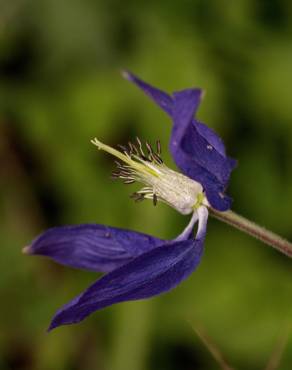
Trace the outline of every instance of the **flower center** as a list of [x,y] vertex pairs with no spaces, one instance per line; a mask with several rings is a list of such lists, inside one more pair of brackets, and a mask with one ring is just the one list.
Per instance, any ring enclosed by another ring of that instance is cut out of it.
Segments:
[[146,140],[144,146],[138,137],[135,143],[129,142],[127,146],[119,146],[120,151],[100,142],[96,137],[92,142],[97,148],[105,151],[119,159],[121,161],[115,161],[117,168],[112,174],[112,177],[122,179],[125,184],[131,184],[135,182],[139,182],[145,185],[141,190],[135,192],[130,196],[136,201],[141,201],[145,199],[151,199],[155,206],[159,200],[164,202],[183,214],[188,214],[199,207],[203,202],[205,198],[201,184],[189,178],[178,172],[172,170],[165,165],[161,157],[161,146],[159,141],[157,141],[155,150]]

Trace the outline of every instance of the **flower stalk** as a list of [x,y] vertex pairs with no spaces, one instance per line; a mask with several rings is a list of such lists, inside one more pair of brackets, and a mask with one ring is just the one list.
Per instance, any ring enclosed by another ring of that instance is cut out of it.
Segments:
[[266,244],[271,246],[287,256],[292,257],[292,243],[278,235],[260,226],[240,215],[232,211],[220,212],[212,208],[209,209],[211,215],[216,218],[256,238],[260,240]]

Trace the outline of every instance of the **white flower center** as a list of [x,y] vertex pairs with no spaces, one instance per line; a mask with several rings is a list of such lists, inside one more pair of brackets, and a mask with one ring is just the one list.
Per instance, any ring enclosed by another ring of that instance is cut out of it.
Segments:
[[151,145],[146,142],[144,151],[141,141],[137,138],[137,144],[129,143],[127,147],[121,147],[123,152],[115,149],[101,142],[96,138],[90,141],[100,149],[106,151],[122,161],[122,163],[116,161],[117,166],[117,170],[113,172],[113,177],[122,179],[126,185],[136,181],[143,183],[145,187],[131,195],[137,201],[148,199],[152,199],[155,206],[157,201],[161,201],[169,205],[182,214],[189,214],[199,207],[206,200],[201,184],[189,178],[178,172],[172,170],[166,166],[161,158],[161,153],[160,142],[157,140],[157,149],[155,152]]

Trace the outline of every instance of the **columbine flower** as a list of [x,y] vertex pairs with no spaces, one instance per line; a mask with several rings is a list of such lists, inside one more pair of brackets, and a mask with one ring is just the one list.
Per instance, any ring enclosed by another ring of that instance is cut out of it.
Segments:
[[[230,209],[231,199],[224,193],[235,161],[226,156],[224,146],[220,138],[210,129],[194,117],[202,96],[202,91],[198,89],[189,89],[176,92],[171,96],[145,83],[132,74],[125,72],[124,77],[133,82],[147,94],[171,117],[173,124],[170,142],[170,150],[175,162],[183,173],[173,171],[165,165],[161,157],[161,148],[158,140],[155,150],[148,142],[144,146],[139,139],[118,150],[108,146],[96,139],[92,141],[94,145],[118,158],[117,169],[112,176],[116,178],[120,178],[126,183],[139,182],[143,184],[143,188],[132,195],[135,200],[151,199],[155,206],[158,201],[165,202],[182,214],[193,214],[187,228],[174,240],[164,240],[137,232],[96,224],[90,224],[52,228],[45,232],[24,249],[25,253],[49,256],[57,262],[72,267],[107,273],[82,293],[60,309],[53,318],[49,330],[64,324],[77,323],[95,311],[119,302],[148,298],[172,289],[189,276],[199,264],[203,249],[209,207],[219,211],[224,211]],[[198,225],[195,237],[191,234],[197,220]]]

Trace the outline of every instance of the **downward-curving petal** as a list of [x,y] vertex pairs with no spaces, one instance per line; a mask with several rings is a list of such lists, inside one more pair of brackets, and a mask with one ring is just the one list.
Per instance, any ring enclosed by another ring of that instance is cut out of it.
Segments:
[[163,240],[144,234],[132,231],[96,224],[82,224],[84,225],[57,227],[48,230],[35,239],[30,246],[25,248],[25,253],[30,254],[41,255],[49,257],[61,264],[76,268],[80,268],[92,271],[103,272],[108,272],[128,262],[139,255],[148,251],[164,243]]
[[104,276],[92,285],[84,292],[67,304],[57,312],[52,321],[49,330],[64,324],[78,323],[86,317],[95,311],[120,302],[148,298],[163,293],[177,286],[182,280],[186,279],[199,263],[202,254],[207,222],[208,212],[205,207],[200,207],[198,211],[199,217],[198,231],[196,239],[179,241],[175,241],[167,245],[163,245],[143,254],[126,264]]

